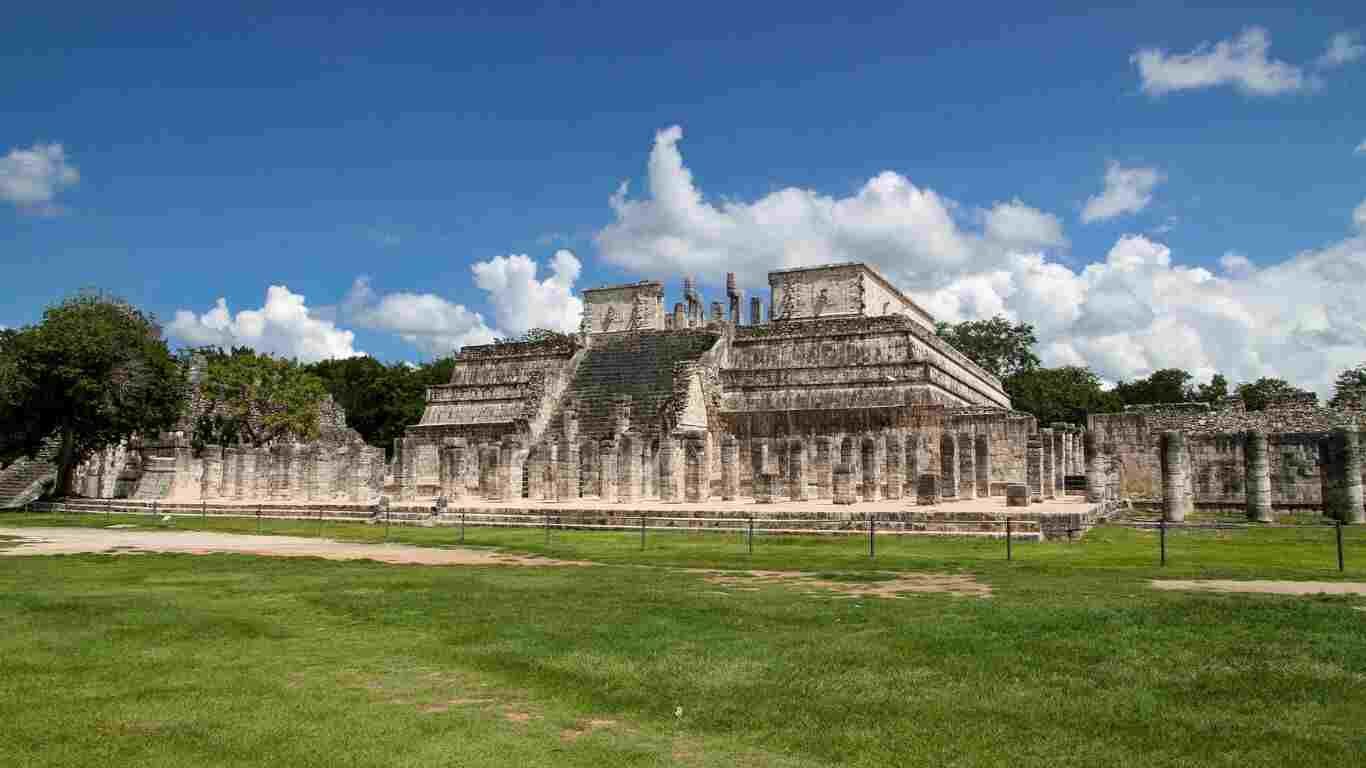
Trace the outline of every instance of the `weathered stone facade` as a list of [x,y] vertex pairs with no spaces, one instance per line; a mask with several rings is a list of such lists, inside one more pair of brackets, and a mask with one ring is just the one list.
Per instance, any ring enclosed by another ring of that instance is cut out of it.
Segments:
[[[708,317],[703,299],[688,280],[672,313],[666,313],[662,284],[645,282],[585,290],[585,318],[580,335],[544,341],[464,347],[457,356],[450,384],[430,388],[424,417],[398,443],[394,474],[403,499],[451,496],[569,500],[586,497],[624,502],[725,499],[865,501],[903,499],[912,504],[926,488],[936,500],[1005,495],[1008,485],[1026,483],[1027,442],[1039,432],[1034,417],[1012,411],[1002,383],[933,334],[933,318],[871,269],[857,263],[770,273],[769,323],[742,323],[740,295],[728,280],[728,309],[716,301]],[[1079,455],[1080,429],[1060,427],[1050,441],[1050,487],[1069,474],[1084,475]],[[471,446],[465,466],[421,458],[452,438]],[[758,303],[750,321],[763,317]]]

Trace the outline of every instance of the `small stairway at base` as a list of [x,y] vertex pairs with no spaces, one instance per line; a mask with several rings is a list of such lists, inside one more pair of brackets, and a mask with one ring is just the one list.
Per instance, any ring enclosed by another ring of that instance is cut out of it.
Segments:
[[37,495],[35,485],[56,475],[57,468],[53,461],[56,457],[60,442],[54,438],[46,441],[34,458],[20,458],[10,465],[0,470],[0,509],[19,507]]

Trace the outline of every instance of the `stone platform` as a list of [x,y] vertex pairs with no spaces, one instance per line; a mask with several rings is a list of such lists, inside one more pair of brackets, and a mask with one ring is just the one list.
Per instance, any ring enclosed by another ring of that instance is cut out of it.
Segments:
[[81,513],[126,512],[197,516],[231,516],[371,522],[386,519],[392,524],[448,526],[517,527],[598,530],[637,530],[643,524],[650,530],[748,530],[752,522],[756,534],[833,535],[866,533],[870,520],[879,534],[1004,537],[1008,518],[1013,538],[1076,540],[1102,519],[1100,508],[1077,497],[1061,497],[1023,508],[1006,506],[1004,497],[991,497],[921,506],[903,500],[837,505],[829,501],[757,503],[751,500],[665,503],[653,499],[632,503],[607,503],[591,497],[565,502],[463,500],[438,511],[435,498],[393,504],[384,512],[376,505],[261,502],[180,503],[137,500],[68,500],[61,503],[62,510]]

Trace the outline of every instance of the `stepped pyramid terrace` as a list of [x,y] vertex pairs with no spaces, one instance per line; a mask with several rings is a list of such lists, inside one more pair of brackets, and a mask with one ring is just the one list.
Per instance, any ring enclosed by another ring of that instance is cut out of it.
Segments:
[[[1120,414],[1090,414],[1089,429],[1062,423],[1039,425],[1034,416],[1014,410],[1001,382],[934,334],[934,318],[867,264],[845,263],[770,272],[768,296],[743,302],[733,276],[728,276],[725,300],[708,302],[688,279],[671,306],[662,282],[646,281],[586,289],[580,332],[466,347],[458,351],[449,383],[428,389],[423,416],[394,442],[391,460],[347,426],[345,412],[328,398],[319,409],[320,440],[255,447],[192,446],[198,397],[175,432],[138,438],[93,456],[79,468],[68,496],[189,507],[326,510],[369,519],[382,507],[413,521],[450,523],[456,513],[523,516],[529,525],[551,513],[614,524],[656,515],[683,527],[739,518],[776,521],[769,529],[802,529],[801,520],[853,525],[874,515],[887,530],[999,535],[1007,515],[1024,536],[1073,536],[1126,502],[1159,509],[1171,521],[1228,514],[1262,521],[1308,511],[1351,522],[1363,522],[1363,397],[1334,409],[1296,400],[1249,413],[1238,402],[1132,407]],[[50,454],[0,469],[0,507],[21,504],[54,477]]]

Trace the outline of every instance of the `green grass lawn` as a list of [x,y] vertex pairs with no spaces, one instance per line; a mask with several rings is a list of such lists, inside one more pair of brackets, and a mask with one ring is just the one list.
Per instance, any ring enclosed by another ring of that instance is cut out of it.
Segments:
[[[1347,530],[1348,571],[1338,574],[1331,528],[1173,533],[1167,569],[1158,568],[1155,533],[1101,527],[1079,544],[1017,544],[1010,564],[1000,542],[884,537],[870,561],[865,538],[756,538],[753,556],[739,536],[651,533],[642,552],[634,535],[553,530],[549,546],[542,531],[469,528],[466,543],[603,563],[593,568],[429,567],[220,555],[0,557],[0,765],[347,765],[592,766],[645,765],[1355,766],[1366,764],[1366,610],[1366,598],[1176,593],[1151,590],[1146,581],[1162,576],[1366,581],[1366,530]],[[971,573],[994,589],[991,599],[932,594],[856,599],[766,581],[747,588],[723,586],[673,566],[804,570],[834,582],[874,586],[890,571]],[[0,524],[158,525],[147,518],[4,515]],[[429,545],[455,545],[453,529],[392,528],[389,539]],[[323,533],[334,538],[383,539],[383,527],[327,523]],[[174,526],[255,532],[255,520],[179,519]],[[268,521],[267,532],[316,535],[318,524]]]

